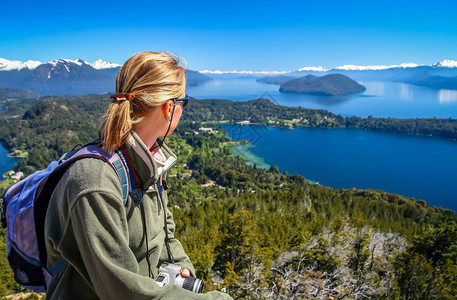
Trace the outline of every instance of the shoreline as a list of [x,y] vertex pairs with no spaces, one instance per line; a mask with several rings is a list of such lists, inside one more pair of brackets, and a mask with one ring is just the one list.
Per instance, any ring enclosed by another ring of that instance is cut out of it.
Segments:
[[249,150],[250,148],[255,147],[251,144],[239,144],[241,145],[236,145],[230,146],[232,149],[233,154],[238,155],[242,157],[246,160],[246,164],[250,166],[254,166],[254,164],[255,164],[257,168],[261,168],[267,170],[269,169],[271,165],[266,163],[264,160],[264,158],[257,155],[253,153]]
[[[271,167],[271,165],[265,162],[264,158],[253,153],[253,152],[249,151],[249,149],[255,147],[254,145],[250,144],[247,144],[243,145],[234,145],[229,147],[232,148],[233,153],[242,157],[246,160],[246,164],[250,166],[254,166],[254,164],[255,164],[257,168],[261,168],[267,170]],[[297,173],[299,175],[304,177],[306,181],[307,181],[312,184],[319,184],[319,182],[314,180],[309,179],[302,175]],[[237,150],[241,148],[241,149],[242,150],[238,151]]]
[[8,153],[7,156],[7,157],[14,158],[24,158],[28,156],[28,152],[26,151],[19,150],[15,150],[13,151]]
[[[408,184],[393,184],[382,181],[372,181],[362,184],[356,178],[351,182],[340,185],[333,185],[326,176],[318,172],[317,175],[319,179],[311,180],[314,173],[301,173],[307,168],[296,168],[295,165],[285,164],[295,170],[292,174],[286,167],[279,168],[281,173],[287,171],[290,175],[297,174],[303,176],[310,183],[331,187],[335,189],[347,189],[353,187],[361,190],[374,189],[382,190],[392,194],[405,195],[416,200],[425,200],[431,207],[436,206],[446,208],[456,212],[455,203],[449,200],[452,196],[452,192],[449,188],[449,184],[445,183],[440,183],[446,181],[440,180],[439,186],[443,188],[438,192],[439,198],[431,196],[429,192],[424,189],[411,188]],[[259,167],[258,161],[264,161],[269,158],[271,164],[281,165],[281,158],[277,161],[273,160],[269,150],[264,150],[264,147],[269,147],[263,142],[257,143],[253,140],[257,149],[243,148],[239,151],[233,153],[240,155],[245,159],[247,164],[252,166],[255,162]],[[434,136],[414,135],[410,136],[412,143],[416,141],[422,143],[419,145],[435,145],[435,143],[440,143],[439,145],[446,146],[441,149],[455,149],[455,142],[446,138]],[[405,139],[406,135],[395,133],[389,133],[371,130],[366,130],[358,128],[338,128],[341,129],[349,129],[347,134],[352,136],[351,131],[359,132],[363,135],[375,135],[375,137],[394,141],[405,141],[406,145],[409,139]],[[245,139],[250,136],[257,136],[252,132],[261,132],[264,136],[270,136],[265,134],[258,128],[252,128],[250,133],[249,128],[239,129],[246,125],[236,124],[239,128],[224,124],[221,129],[232,128],[228,131],[226,136],[232,139],[239,135],[230,136],[239,130],[246,132],[243,137]],[[341,135],[336,131],[328,131],[328,135]],[[274,132],[280,132],[276,134],[280,136],[281,127],[274,130]],[[295,137],[300,133],[294,134],[290,131],[290,135],[285,133],[286,135]],[[418,180],[422,180],[422,176],[418,176]],[[324,128],[314,128],[318,130]],[[310,179],[306,178],[310,175]],[[265,155],[265,158],[260,155]],[[438,168],[431,168],[434,170]]]
[[[367,130],[375,132],[380,132],[390,134],[408,136],[416,136],[438,138],[444,139],[455,142],[457,141],[457,136],[445,136],[442,132],[434,133],[430,132],[418,133],[416,132],[388,130],[384,128],[377,128],[362,126],[348,126],[344,125],[330,126],[311,126],[306,122],[281,119],[277,119],[275,120],[270,120],[269,123],[259,123],[251,122],[248,120],[234,122],[229,120],[213,121],[205,121],[204,124],[214,124],[214,126],[218,126],[221,124],[253,125],[260,126],[273,127],[283,129],[313,128],[322,129],[352,129]],[[411,120],[417,121],[428,120],[438,120],[452,122],[457,120],[451,118],[447,119],[443,118],[414,118],[416,119],[408,118],[403,119],[393,118],[373,118],[382,121],[394,121],[396,120],[405,122]]]
[[[14,166],[16,166],[18,162],[26,157],[28,153],[24,151],[17,150],[12,152],[10,152],[11,150],[2,143],[0,146],[1,150],[3,157],[6,157],[4,166],[2,163],[0,181],[0,185],[4,185],[6,180],[7,183],[9,178],[10,180],[9,172],[13,171]],[[8,185],[10,184],[12,183],[8,183]]]

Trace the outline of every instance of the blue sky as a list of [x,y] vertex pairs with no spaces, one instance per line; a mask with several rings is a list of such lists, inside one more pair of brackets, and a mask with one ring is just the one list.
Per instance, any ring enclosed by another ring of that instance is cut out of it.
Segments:
[[0,57],[11,60],[31,60],[48,61],[60,58],[74,59],[79,58],[92,62],[99,58],[116,63],[122,63],[135,53],[150,50],[156,51],[169,50],[186,59],[190,70],[292,70],[308,66],[334,67],[346,64],[369,65],[378,64],[387,65],[414,62],[420,64],[431,64],[444,59],[457,59],[457,0],[414,1],[406,0],[381,0],[347,1],[337,0],[287,1],[133,1],[131,5],[124,1],[29,1],[2,0],[2,13],[4,17],[0,25]]

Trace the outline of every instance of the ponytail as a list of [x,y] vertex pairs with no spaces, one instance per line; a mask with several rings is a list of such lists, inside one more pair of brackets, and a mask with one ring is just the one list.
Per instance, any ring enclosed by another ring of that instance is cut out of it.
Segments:
[[110,104],[103,117],[103,118],[100,130],[100,136],[101,140],[100,145],[103,150],[108,153],[111,153],[127,142],[133,123],[131,117],[130,105],[130,101],[121,101],[119,102],[114,102]]

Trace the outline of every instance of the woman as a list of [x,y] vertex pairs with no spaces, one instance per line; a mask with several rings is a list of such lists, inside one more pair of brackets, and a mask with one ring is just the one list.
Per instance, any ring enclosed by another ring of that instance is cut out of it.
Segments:
[[195,271],[181,244],[174,236],[175,226],[171,212],[166,208],[167,197],[164,184],[161,201],[158,190],[166,178],[167,171],[176,160],[176,156],[163,142],[166,136],[172,133],[178,124],[187,100],[185,93],[186,82],[185,71],[175,56],[166,52],[145,52],[133,56],[120,69],[116,84],[116,93],[104,116],[101,126],[99,146],[107,153],[120,152],[132,171],[134,179],[138,184],[140,193],[131,193],[125,204],[119,177],[109,164],[99,159],[87,158],[79,160],[72,165],[59,182],[51,198],[45,224],[45,233],[49,267],[63,258],[70,263],[53,277],[48,287],[47,298],[52,299],[193,299],[231,299],[228,295],[218,292],[197,294],[171,284],[160,287],[153,278],[157,277],[159,265],[173,259],[175,264],[187,269],[194,275]]

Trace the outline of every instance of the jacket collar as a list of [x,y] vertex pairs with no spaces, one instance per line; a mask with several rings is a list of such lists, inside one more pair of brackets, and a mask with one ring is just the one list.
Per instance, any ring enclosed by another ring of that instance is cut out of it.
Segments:
[[126,144],[123,146],[126,153],[138,178],[143,189],[147,189],[152,185],[159,180],[160,176],[164,174],[177,160],[177,156],[164,144],[153,157],[149,150],[140,138],[135,131],[131,130],[131,133]]

